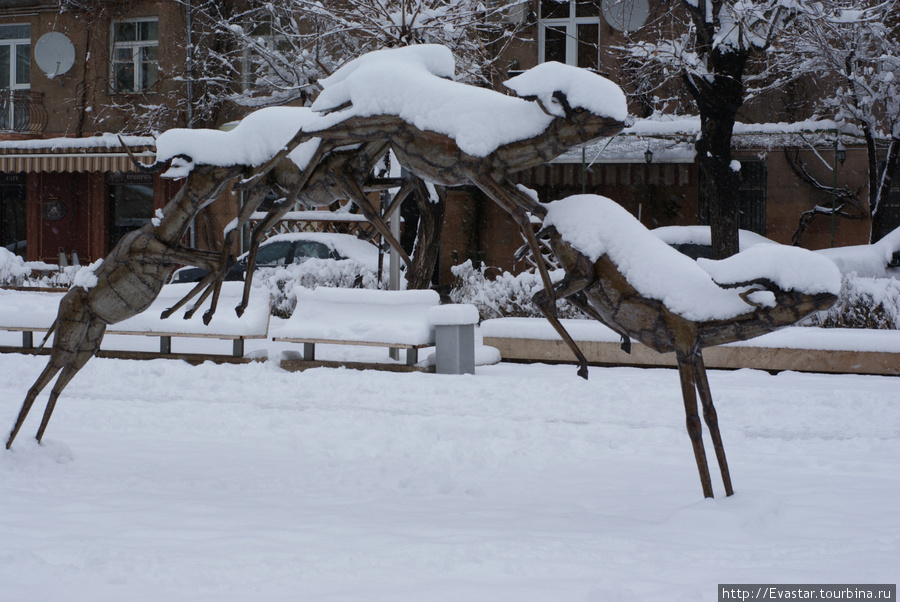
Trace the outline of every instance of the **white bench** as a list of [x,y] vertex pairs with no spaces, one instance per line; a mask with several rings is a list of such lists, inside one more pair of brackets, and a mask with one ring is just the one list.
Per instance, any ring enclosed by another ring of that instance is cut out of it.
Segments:
[[[203,323],[202,315],[210,300],[187,321],[182,318],[183,313],[179,312],[165,320],[160,318],[161,313],[180,299],[192,288],[194,284],[172,284],[164,286],[160,294],[147,310],[129,319],[110,326],[105,333],[111,335],[130,335],[160,337],[160,354],[172,355],[172,338],[203,338],[232,340],[231,356],[239,358],[244,356],[244,341],[248,339],[264,339],[268,337],[271,298],[267,291],[254,289],[248,308],[242,317],[238,318],[232,309],[241,299],[243,282],[225,282],[223,288],[217,312],[208,326]],[[22,348],[33,349],[34,345],[33,332],[47,332],[56,317],[63,290],[55,292],[0,289],[0,330],[22,332]]]
[[[748,368],[772,371],[790,370],[812,372],[870,374],[900,376],[900,331],[888,330],[789,327],[750,340],[725,344],[704,349],[704,363],[707,368],[731,369]],[[480,324],[484,344],[497,348],[505,361],[570,363],[575,360],[569,349],[546,319],[509,317],[486,320]],[[573,319],[561,321],[591,364],[612,366],[677,367],[675,353],[661,354],[633,340],[631,354],[621,350],[621,336],[596,320]]]
[[[292,294],[297,297],[297,305],[291,317],[281,326],[274,341],[303,343],[303,361],[315,361],[315,344],[375,346],[406,350],[406,366],[413,366],[418,363],[418,350],[425,347],[436,346],[437,364],[451,373],[474,372],[474,348],[474,336],[446,336],[443,331],[468,327],[472,332],[479,316],[473,306],[441,306],[439,294],[432,290],[385,291],[381,290],[295,287]],[[436,339],[436,331],[440,331],[442,335]]]

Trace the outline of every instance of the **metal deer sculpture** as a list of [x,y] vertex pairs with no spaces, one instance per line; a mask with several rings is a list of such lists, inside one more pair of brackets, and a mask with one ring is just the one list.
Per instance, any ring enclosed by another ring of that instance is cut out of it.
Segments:
[[[627,113],[624,93],[608,80],[580,69],[554,63],[544,63],[505,83],[519,98],[447,80],[453,70],[453,56],[446,47],[423,45],[372,52],[350,62],[323,82],[324,90],[308,114],[308,109],[293,109],[300,129],[288,144],[289,150],[318,138],[318,148],[293,183],[287,205],[306,196],[310,204],[323,204],[348,195],[387,236],[386,227],[366,204],[364,186],[371,160],[391,148],[404,168],[421,180],[443,187],[475,185],[513,217],[532,251],[546,290],[553,287],[532,229],[531,215],[542,219],[545,208],[511,182],[508,174],[548,162],[573,146],[616,134],[624,127]],[[212,305],[203,320],[208,321],[218,298],[214,295],[223,277],[233,236],[227,239],[219,268],[173,308],[164,313],[165,317],[199,292],[214,294]],[[578,358],[580,375],[587,378],[587,360],[557,318],[554,305],[541,310]],[[250,191],[251,201],[238,222],[245,223],[266,192],[261,182],[249,180],[239,185]],[[489,138],[478,124],[500,124],[497,137],[475,153],[468,142]],[[463,123],[465,145],[452,129]],[[398,196],[404,196],[416,183],[409,183]],[[454,113],[460,105],[466,110],[461,114]],[[372,81],[379,81],[378,89],[372,89]]]
[[[546,309],[557,298],[563,298],[623,336],[628,336],[661,353],[674,351],[680,376],[687,425],[705,497],[713,497],[697,406],[697,393],[702,405],[704,418],[710,433],[727,495],[732,495],[733,490],[702,355],[702,348],[756,337],[795,323],[811,313],[830,307],[835,302],[840,280],[838,270],[825,259],[802,249],[774,247],[773,251],[785,251],[791,255],[783,259],[788,262],[805,253],[815,260],[815,267],[825,273],[828,284],[813,292],[786,290],[767,277],[754,277],[738,282],[728,282],[721,287],[735,290],[738,305],[746,308],[725,319],[688,319],[672,310],[660,300],[641,293],[606,252],[594,261],[561,234],[551,222],[538,235],[549,238],[550,245],[566,276],[551,291],[541,290],[534,297],[535,304]],[[595,219],[606,221],[612,210],[618,224],[623,220],[633,222],[636,234],[622,243],[639,246],[647,242],[657,245],[656,256],[673,253],[679,261],[687,260],[690,268],[703,269],[657,239],[623,209],[607,198],[592,196],[588,204],[607,205],[607,211]],[[592,216],[580,210],[578,220],[590,221]],[[551,210],[558,203],[577,202],[578,197],[550,204]],[[643,235],[650,238],[644,241],[635,240]],[[763,292],[761,299],[753,296]],[[647,278],[646,271],[639,276]],[[682,281],[679,286],[689,286]]]
[[179,244],[190,223],[201,209],[217,198],[229,183],[241,173],[237,167],[219,168],[204,167],[194,170],[175,198],[162,209],[162,217],[125,236],[95,270],[96,284],[88,288],[73,286],[62,299],[57,316],[47,336],[55,332],[49,363],[29,390],[6,445],[7,449],[12,445],[36,398],[57,373],[61,371],[52,389],[36,438],[40,443],[60,393],[75,375],[98,351],[107,327],[136,315],[145,310],[157,297],[165,281],[179,263],[211,268],[218,265],[219,253],[186,248]]
[[[324,110],[351,115],[315,132],[315,135],[333,144],[386,141],[402,166],[421,179],[437,185],[449,187],[474,185],[513,217],[533,254],[546,290],[552,290],[552,284],[533,231],[530,215],[543,218],[546,212],[543,206],[509,181],[509,174],[546,163],[574,146],[618,133],[626,125],[622,119],[599,113],[570,101],[565,90],[549,90],[533,96],[529,92],[530,86],[517,86],[523,97],[514,101],[536,103],[546,116],[547,123],[541,131],[511,142],[499,144],[484,156],[470,154],[449,134],[426,129],[395,114],[353,115],[352,101]],[[541,306],[542,311],[579,360],[579,375],[587,379],[587,360],[557,318],[555,304]],[[533,70],[531,81],[538,81],[544,75],[535,72],[541,68],[563,70],[576,68],[545,64]],[[467,88],[464,83],[444,82],[449,94],[457,87]],[[602,80],[604,92],[609,83],[598,76],[590,76]],[[484,94],[494,94],[509,98],[484,89]],[[507,116],[493,115],[498,121]]]
[[339,199],[348,199],[359,207],[366,218],[393,248],[397,249],[402,260],[409,266],[411,260],[395,238],[385,222],[417,183],[408,177],[382,216],[368,198],[366,192],[382,189],[382,185],[367,183],[369,175],[388,150],[388,144],[381,142],[372,142],[355,147],[329,150],[329,144],[321,144],[305,168],[301,170],[290,158],[284,158],[268,172],[268,177],[255,179],[240,185],[248,191],[247,199],[238,216],[237,225],[226,237],[218,269],[209,274],[181,300],[162,314],[166,319],[202,290],[200,298],[184,316],[189,319],[211,292],[214,299],[202,318],[208,324],[217,308],[218,293],[227,268],[227,263],[238,232],[246,224],[269,190],[276,186],[289,192],[285,200],[277,205],[255,226],[251,236],[243,298],[236,311],[241,316],[248,303],[257,252],[264,236],[297,203],[308,208],[327,206]]

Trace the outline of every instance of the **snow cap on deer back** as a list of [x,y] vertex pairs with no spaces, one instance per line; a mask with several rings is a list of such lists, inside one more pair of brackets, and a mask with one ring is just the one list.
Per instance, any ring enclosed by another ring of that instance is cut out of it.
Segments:
[[560,117],[565,117],[565,110],[553,96],[556,91],[564,94],[570,107],[585,109],[598,116],[609,117],[625,123],[628,116],[627,101],[624,93],[618,85],[603,77],[584,69],[551,61],[540,64],[506,81],[504,85],[512,90],[521,98],[538,98],[547,110]]
[[316,111],[328,111],[352,99],[354,88],[348,80],[360,69],[396,69],[407,70],[421,68],[435,77],[453,79],[455,72],[455,60],[450,49],[445,46],[433,44],[423,44],[404,47],[383,49],[366,53],[346,63],[330,76],[317,80],[323,89],[311,107]]

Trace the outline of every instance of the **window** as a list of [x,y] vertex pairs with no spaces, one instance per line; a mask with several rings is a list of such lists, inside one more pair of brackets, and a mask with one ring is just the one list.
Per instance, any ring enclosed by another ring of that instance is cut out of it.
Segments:
[[[767,163],[763,161],[753,161],[740,159],[740,163],[738,195],[739,229],[748,230],[765,236],[767,231]],[[706,225],[710,224],[710,208],[707,200],[702,197],[698,199],[698,219],[700,224]]]
[[114,247],[123,236],[130,232],[143,226],[153,217],[153,186],[152,175],[136,173],[113,173],[108,176],[110,217],[110,248]]
[[597,70],[599,66],[600,1],[574,0],[570,1],[542,0],[540,4],[539,51],[539,62],[556,61],[575,66]]
[[281,72],[294,60],[295,50],[287,36],[282,33],[270,23],[263,23],[252,28],[252,44],[248,44],[243,50],[242,73],[242,81],[245,92],[257,89],[264,89],[273,85],[277,86],[283,82],[285,74]]
[[767,165],[765,161],[741,161],[740,175],[741,181],[739,189],[740,213],[740,229],[752,231],[762,235],[766,234],[767,226],[766,222],[767,218],[766,208],[767,194]]
[[291,243],[287,241],[277,241],[270,244],[260,246],[256,261],[257,265],[262,266],[282,266],[286,264],[291,257],[293,248]]
[[18,97],[30,88],[30,58],[31,50],[29,25],[0,25],[0,131],[26,129],[29,117],[27,100]]
[[120,93],[142,92],[151,88],[157,83],[159,69],[158,65],[159,27],[157,18],[150,18],[117,22],[113,23],[112,31],[111,68],[111,82],[113,92]]
[[[879,240],[900,226],[900,168],[896,168],[892,177],[891,184],[887,197],[882,201],[884,204],[880,209],[883,213],[881,221],[881,231],[872,231],[872,240]],[[890,264],[896,267],[900,267],[900,250],[893,257]],[[879,161],[879,174],[885,169],[885,161]]]

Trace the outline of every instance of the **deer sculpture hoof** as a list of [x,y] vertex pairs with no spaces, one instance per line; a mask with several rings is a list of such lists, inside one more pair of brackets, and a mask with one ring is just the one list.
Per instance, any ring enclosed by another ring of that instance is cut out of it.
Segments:
[[235,309],[236,315],[240,318],[246,310],[246,306],[242,304],[235,307]]
[[208,325],[211,321],[214,314],[213,309],[209,309],[211,310],[207,310],[203,315],[203,318],[202,318],[204,325]]

